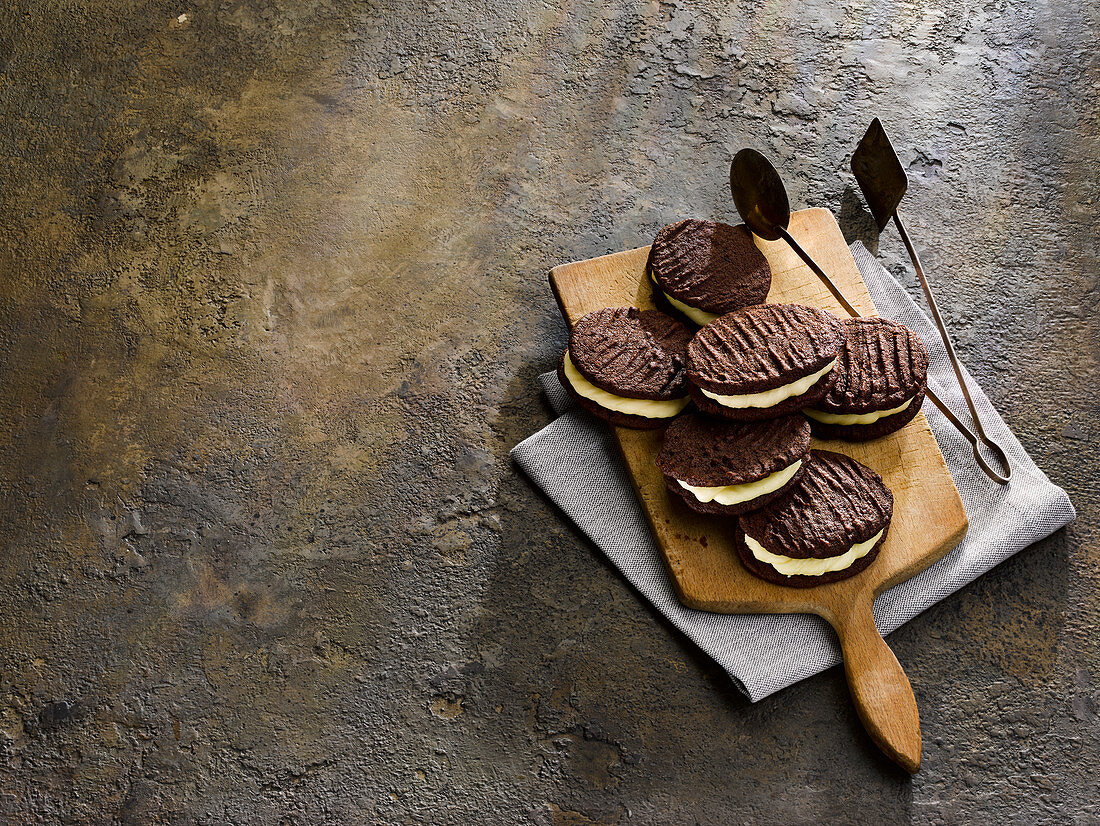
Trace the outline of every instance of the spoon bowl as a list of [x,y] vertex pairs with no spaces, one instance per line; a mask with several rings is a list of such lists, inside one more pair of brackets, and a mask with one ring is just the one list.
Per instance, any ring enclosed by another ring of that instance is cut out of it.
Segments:
[[753,233],[766,240],[774,241],[784,237],[790,222],[790,205],[782,180],[774,166],[759,152],[749,147],[738,152],[731,165],[730,178],[731,191],[737,210],[745,223]]

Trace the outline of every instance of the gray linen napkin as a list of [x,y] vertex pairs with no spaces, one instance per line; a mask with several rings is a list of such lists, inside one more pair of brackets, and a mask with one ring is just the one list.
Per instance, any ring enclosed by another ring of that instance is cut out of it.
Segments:
[[[561,417],[516,446],[510,455],[523,470],[607,556],[637,590],[730,674],[734,681],[753,702],[840,662],[840,650],[834,632],[815,615],[724,615],[687,609],[675,598],[666,569],[605,424],[581,410],[569,411],[573,403],[552,372],[539,377],[547,398]],[[1019,551],[1069,523],[1076,516],[1066,492],[1052,483],[1036,466],[967,373],[977,407],[991,437],[1004,447],[1013,463],[1013,480],[1005,487],[991,482],[973,463],[970,446],[930,402],[923,408],[958,488],[970,521],[968,535],[953,552],[915,577],[884,592],[875,600],[874,613],[878,629],[886,634]],[[929,385],[966,422],[970,421],[935,327],[903,289],[858,241],[850,247],[880,315],[905,323],[924,339],[930,354]]]

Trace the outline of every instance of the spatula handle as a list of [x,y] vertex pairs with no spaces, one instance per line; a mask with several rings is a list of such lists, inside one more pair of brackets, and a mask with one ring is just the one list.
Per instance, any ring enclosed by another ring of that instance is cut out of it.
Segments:
[[859,716],[872,739],[893,761],[910,773],[918,771],[921,760],[921,737],[918,708],[910,683],[897,659],[877,629],[873,618],[871,598],[867,597],[850,606],[843,614],[831,620],[840,638],[847,681]]

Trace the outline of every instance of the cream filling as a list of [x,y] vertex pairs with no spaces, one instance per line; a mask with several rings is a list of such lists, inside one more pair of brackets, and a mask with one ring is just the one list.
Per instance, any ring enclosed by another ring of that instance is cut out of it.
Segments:
[[836,571],[844,570],[869,553],[881,538],[885,528],[867,541],[855,544],[844,554],[826,558],[791,558],[786,556],[773,554],[768,551],[753,538],[745,534],[745,543],[756,559],[770,565],[780,573],[789,576],[799,575],[810,576],[819,576]]
[[712,487],[699,487],[690,485],[678,479],[678,484],[691,493],[702,503],[716,502],[721,505],[736,505],[776,491],[788,482],[803,464],[801,459],[796,462],[759,480],[741,484]]
[[[714,314],[698,308],[693,307],[673,297],[666,292],[661,290],[662,295],[672,306],[700,326],[705,326],[718,318],[722,314]],[[656,288],[660,290],[660,287],[650,273],[650,278]]]
[[907,409],[916,397],[914,396],[896,408],[882,411],[874,411],[863,414],[839,414],[807,408],[801,412],[813,419],[826,424],[853,425],[864,425],[871,424],[882,418],[900,413]]
[[810,389],[813,385],[834,368],[837,360],[834,359],[817,372],[786,385],[758,393],[737,395],[719,395],[700,387],[700,391],[706,396],[724,406],[737,409],[750,408],[764,408],[771,407],[789,398],[803,394]]
[[564,372],[567,379],[578,394],[606,409],[626,414],[642,416],[648,418],[670,418],[679,414],[689,402],[689,398],[666,400],[650,400],[621,397],[599,388],[586,379],[577,369],[571,360],[567,349],[564,356]]
[[670,304],[700,326],[705,326],[718,318],[721,314],[716,314],[692,307],[678,300],[666,293],[661,291]]

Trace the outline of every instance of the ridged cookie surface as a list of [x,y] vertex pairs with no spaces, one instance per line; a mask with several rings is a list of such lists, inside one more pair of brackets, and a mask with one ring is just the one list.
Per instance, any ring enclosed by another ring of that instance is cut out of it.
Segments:
[[928,353],[920,337],[904,325],[884,318],[868,317],[844,320],[845,338],[835,369],[836,377],[830,391],[813,407],[826,412],[845,414],[859,414],[895,408],[924,391],[927,375]]
[[718,394],[733,395],[757,393],[788,384],[820,370],[837,357],[844,340],[844,323],[827,311],[798,304],[756,306],[722,316],[699,331],[689,344],[687,371],[692,384]]
[[741,484],[756,481],[785,468],[809,454],[811,433],[809,425],[803,416],[792,415],[760,422],[734,422],[696,414],[685,414],[669,425],[655,463],[664,475],[691,485],[712,487]]
[[688,219],[663,227],[658,233],[651,247],[646,269],[658,287],[673,298],[710,313],[721,314],[764,302],[771,286],[771,270],[765,257],[756,246],[750,232],[742,225],[735,226],[707,220]]
[[888,528],[892,514],[893,495],[876,472],[844,454],[814,449],[801,480],[786,496],[739,518],[741,529],[773,554],[794,558],[829,558],[847,553],[855,544],[864,542]]
[[583,316],[574,326],[570,335],[569,354],[578,371],[594,385],[616,395],[631,398],[658,400],[681,398],[687,395],[685,366],[687,345],[693,335],[684,325],[659,311],[624,307],[603,309]]

